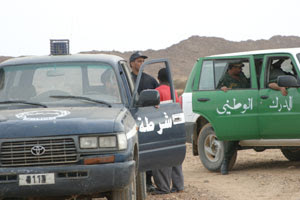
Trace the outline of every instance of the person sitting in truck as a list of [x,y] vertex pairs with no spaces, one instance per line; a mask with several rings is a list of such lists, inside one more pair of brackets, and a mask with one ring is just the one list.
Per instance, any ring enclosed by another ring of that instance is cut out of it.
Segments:
[[239,88],[249,88],[250,86],[249,80],[246,77],[242,71],[242,67],[244,67],[244,64],[240,63],[230,63],[228,67],[228,69],[224,76],[221,78],[217,86],[217,87],[225,92],[226,92],[230,89]]
[[118,89],[117,84],[117,83],[115,75],[112,69],[107,69],[101,76],[101,81],[104,85],[104,89],[105,89],[104,93],[109,96],[114,97],[113,101],[120,101],[119,87]]
[[[275,62],[276,63],[271,64],[270,71],[268,87],[274,90],[276,90],[280,91],[283,96],[287,96],[288,93],[287,88],[283,87],[281,87],[276,83],[277,81],[277,77],[283,75],[290,75],[294,76],[294,74],[287,72],[284,71],[281,67],[282,63],[287,59],[283,58]],[[291,63],[291,64],[293,68],[292,61]],[[294,68],[293,69],[294,71]]]

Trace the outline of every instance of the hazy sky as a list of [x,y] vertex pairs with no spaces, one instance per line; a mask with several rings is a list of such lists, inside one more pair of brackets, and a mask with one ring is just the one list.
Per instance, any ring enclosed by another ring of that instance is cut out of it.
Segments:
[[49,39],[70,39],[70,53],[77,53],[81,51],[102,50],[133,51],[131,50],[164,49],[194,35],[221,37],[233,41],[267,39],[275,35],[293,36],[300,36],[300,0],[294,0],[204,0],[84,0],[80,1],[72,0],[2,0],[0,15],[0,55],[12,56],[29,55],[49,55]]

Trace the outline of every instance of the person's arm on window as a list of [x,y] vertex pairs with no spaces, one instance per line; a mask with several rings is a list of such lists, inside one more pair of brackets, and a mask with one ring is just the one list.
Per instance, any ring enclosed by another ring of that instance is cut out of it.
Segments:
[[288,92],[285,87],[281,87],[277,85],[279,84],[272,82],[274,83],[270,83],[269,82],[268,87],[274,90],[277,90],[281,92],[283,96],[287,96]]
[[221,89],[222,91],[227,92],[230,88],[227,87],[225,82],[224,77],[219,81],[219,82],[217,86],[217,89]]

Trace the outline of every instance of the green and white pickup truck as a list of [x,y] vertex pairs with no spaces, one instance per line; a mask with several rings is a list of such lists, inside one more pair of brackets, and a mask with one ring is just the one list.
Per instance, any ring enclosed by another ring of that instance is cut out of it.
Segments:
[[[203,164],[208,170],[215,171],[219,170],[224,156],[223,140],[232,141],[239,141],[239,150],[246,149],[253,149],[259,152],[268,149],[280,149],[284,155],[288,160],[295,161],[300,160],[300,80],[299,75],[300,48],[293,48],[289,49],[279,49],[236,53],[211,56],[198,59],[190,75],[184,92],[182,98],[183,110],[185,114],[187,133],[187,141],[193,143],[193,155],[199,155]],[[243,63],[242,72],[249,81],[250,88],[239,88],[231,89],[226,92],[217,87],[220,80],[228,70],[228,66],[232,63]],[[272,89],[268,86],[271,82],[275,83],[282,87],[286,88],[287,94],[286,96],[279,90]],[[236,153],[231,160],[231,168],[236,160]]]

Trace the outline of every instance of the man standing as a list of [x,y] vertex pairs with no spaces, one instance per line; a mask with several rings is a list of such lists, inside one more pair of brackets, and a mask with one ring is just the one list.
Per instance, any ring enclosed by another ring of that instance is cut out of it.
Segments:
[[[130,62],[130,66],[132,69],[132,76],[135,83],[139,72],[141,66],[144,62],[144,60],[148,58],[148,57],[142,54],[142,53],[138,51],[136,52],[135,52],[131,55],[129,60]],[[141,91],[147,89],[155,89],[159,85],[157,81],[151,76],[143,72],[141,78],[138,89],[138,93],[139,95]]]
[[[242,71],[242,67],[244,67],[244,64],[240,63],[230,63],[228,67],[228,70],[219,82],[217,87],[225,92],[226,92],[230,89],[237,88],[248,88],[250,87],[250,83]],[[222,175],[224,175],[228,174],[228,170],[230,161],[231,159],[234,155],[237,150],[239,142],[240,141],[224,141],[224,158],[220,170]]]
[[[131,69],[132,67],[132,73],[131,71],[132,77],[134,82],[136,82],[137,76],[139,72],[141,66],[144,62],[144,60],[148,58],[148,57],[142,54],[142,53],[138,51],[136,52],[135,52],[131,55],[129,60],[130,64]],[[139,95],[141,91],[147,89],[154,89],[159,86],[158,82],[151,76],[143,72],[141,77],[138,89],[138,93]],[[146,182],[147,192],[150,192],[154,190],[155,188],[152,183],[151,176],[152,178],[152,171],[146,171]]]

